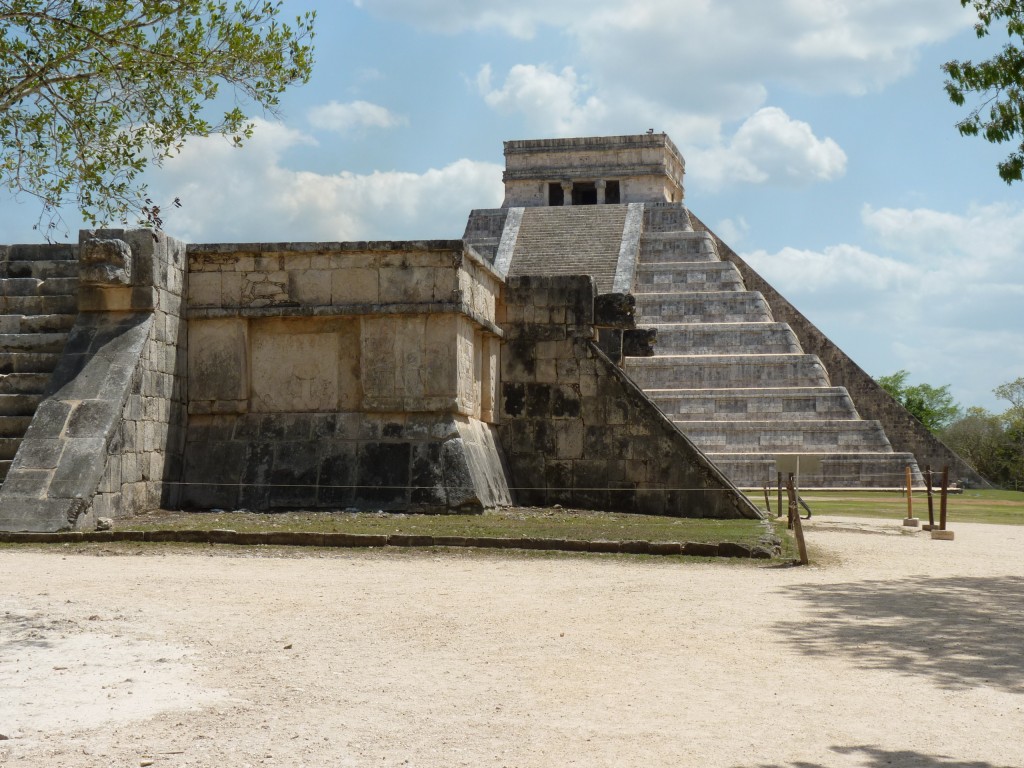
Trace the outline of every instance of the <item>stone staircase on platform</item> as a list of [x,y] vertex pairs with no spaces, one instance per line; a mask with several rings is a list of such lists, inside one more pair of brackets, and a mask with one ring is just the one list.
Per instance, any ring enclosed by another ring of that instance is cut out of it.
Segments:
[[45,391],[77,315],[78,264],[75,247],[62,245],[42,246],[16,246],[0,246],[0,486],[6,477],[11,464]]
[[509,276],[530,275],[590,275],[594,278],[598,293],[608,293],[612,291],[628,209],[628,205],[592,205],[557,207],[527,207],[523,213]]
[[892,487],[902,485],[906,466],[911,466],[915,483],[922,482],[914,455],[894,452],[879,421],[862,420],[845,388],[831,386],[828,373],[817,356],[805,354],[788,324],[776,322],[762,294],[747,290],[735,265],[721,260],[711,233],[693,231],[682,204],[646,204],[634,289],[637,325],[658,329],[655,357],[625,359],[624,369],[681,429],[740,487],[759,487],[766,481],[774,485],[778,457],[792,454],[821,456],[821,472],[801,472],[802,487]]

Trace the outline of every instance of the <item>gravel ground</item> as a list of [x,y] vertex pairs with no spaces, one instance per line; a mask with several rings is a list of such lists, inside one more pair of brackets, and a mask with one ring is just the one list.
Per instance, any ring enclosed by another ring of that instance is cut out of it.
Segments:
[[889,521],[816,518],[806,528],[818,564],[804,569],[735,561],[687,563],[677,559],[424,551],[305,551],[216,547],[69,547],[0,549],[0,735],[0,765],[21,766],[508,766],[641,766],[983,768],[1024,764],[1024,527],[958,524],[954,542],[933,541]]

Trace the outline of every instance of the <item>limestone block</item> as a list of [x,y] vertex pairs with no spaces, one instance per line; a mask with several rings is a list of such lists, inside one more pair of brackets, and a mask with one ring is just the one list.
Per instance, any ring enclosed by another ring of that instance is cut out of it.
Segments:
[[378,270],[370,268],[354,268],[334,269],[331,275],[331,303],[336,305],[353,304],[377,304],[380,300]]
[[360,319],[334,320],[330,328],[337,336],[338,346],[337,351],[338,379],[338,408],[342,410],[357,410],[361,408],[363,397],[361,379],[362,356],[360,330]]
[[[311,269],[298,271],[290,268],[288,273],[289,277],[289,295],[301,305],[330,305],[332,301],[332,272],[328,270],[315,270]],[[289,262],[289,267],[293,266]]]
[[83,285],[78,293],[78,310],[82,312],[119,312],[130,311],[133,307],[131,290],[113,288],[101,285]]
[[220,272],[200,272],[190,274],[188,289],[188,306],[193,307],[215,307],[220,306],[223,299],[222,292],[222,277]]
[[223,272],[221,275],[221,298],[222,306],[227,307],[236,307],[242,305],[243,278],[243,274],[239,272]]
[[482,352],[479,332],[469,320],[461,316],[457,320],[457,384],[459,411],[466,415],[479,418],[480,408],[480,391],[482,360]]
[[427,353],[424,368],[425,393],[434,396],[466,399],[474,408],[477,404],[473,341],[474,328],[466,318],[454,315],[429,315],[425,322],[425,346]]
[[336,410],[339,399],[339,334],[318,329],[316,322],[280,320],[255,321],[251,327],[252,370],[251,393],[253,410],[258,412],[279,411],[305,412]]
[[188,328],[189,401],[235,401],[248,399],[248,330],[246,321],[239,319],[206,319],[190,321]]
[[385,304],[394,303],[408,303],[434,301],[435,268],[408,265],[391,268],[381,268],[379,272],[380,280],[380,302]]
[[481,391],[480,417],[483,422],[494,423],[497,419],[497,406],[499,394],[500,374],[500,340],[489,334],[484,334],[482,340]]
[[282,259],[280,254],[259,254],[254,257],[253,267],[250,272],[276,272],[282,269]]
[[121,238],[85,238],[80,245],[79,262],[80,266],[79,279],[84,284],[114,286],[127,286],[132,284],[132,253],[129,244]]
[[[363,362],[361,370],[361,387],[368,404],[374,403],[383,398],[393,398],[398,390],[397,384],[396,345],[396,326],[400,321],[396,319],[383,317],[367,317],[362,319],[360,345]],[[402,328],[407,332],[411,329]]]

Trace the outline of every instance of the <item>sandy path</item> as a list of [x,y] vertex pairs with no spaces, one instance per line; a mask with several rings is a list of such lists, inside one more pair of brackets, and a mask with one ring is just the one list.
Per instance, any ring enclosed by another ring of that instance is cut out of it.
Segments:
[[80,551],[0,550],[0,735],[0,766],[49,766],[702,766],[808,768],[827,766],[987,768],[1024,765],[1024,527],[957,525],[955,543],[904,535],[889,522],[816,519],[808,535],[828,565],[799,569],[720,563],[683,565],[651,558],[541,557],[360,551],[259,557],[222,549],[100,557]]

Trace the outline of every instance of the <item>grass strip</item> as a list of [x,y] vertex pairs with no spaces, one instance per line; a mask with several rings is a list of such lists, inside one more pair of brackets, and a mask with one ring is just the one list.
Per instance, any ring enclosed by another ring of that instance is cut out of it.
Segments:
[[[806,491],[801,495],[815,514],[857,517],[899,519],[907,516],[907,501],[905,495],[898,492],[851,489],[824,491]],[[995,490],[969,489],[960,494],[948,494],[947,499],[947,520],[950,527],[959,521],[973,523],[1014,525],[1024,525],[1024,492]],[[912,497],[913,515],[924,521],[928,516],[926,492],[915,490]],[[939,514],[940,499],[937,489],[933,495],[933,505],[936,521]],[[753,492],[748,496],[763,509],[763,495],[759,498]],[[771,498],[774,506],[775,497],[773,492]]]

